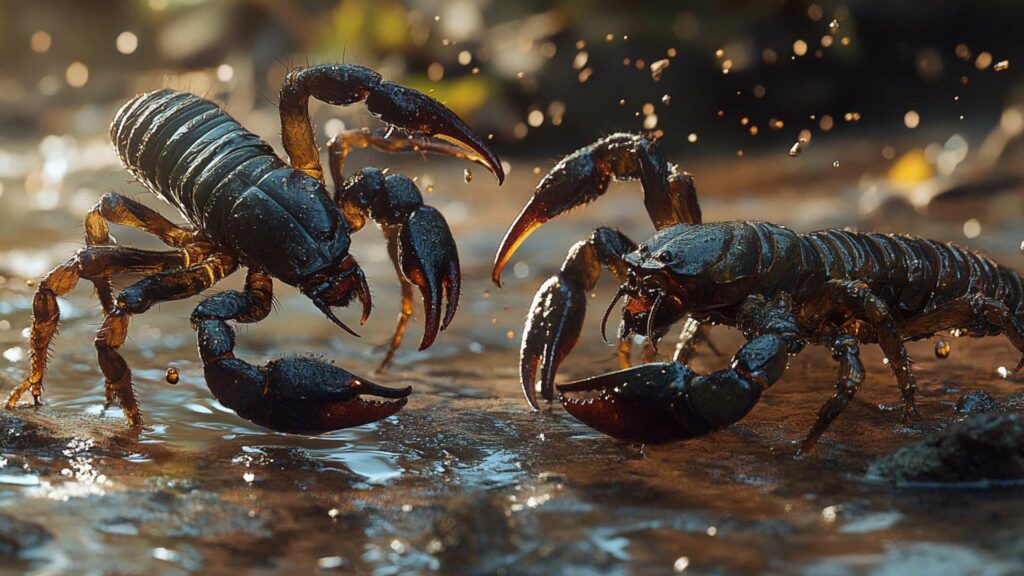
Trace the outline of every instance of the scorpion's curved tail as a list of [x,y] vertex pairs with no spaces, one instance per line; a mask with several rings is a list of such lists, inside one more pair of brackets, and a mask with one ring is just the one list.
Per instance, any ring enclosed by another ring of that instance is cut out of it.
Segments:
[[[308,356],[289,357],[271,361],[265,366],[256,366],[234,356],[235,334],[226,321],[254,322],[264,318],[269,312],[271,305],[271,278],[267,275],[250,269],[244,292],[226,291],[207,298],[193,311],[192,320],[198,334],[198,342],[208,387],[222,404],[252,422],[282,432],[315,434],[367,424],[395,414],[405,405],[412,388],[390,388],[378,385],[327,362]],[[371,400],[366,397],[376,397],[382,400]]]

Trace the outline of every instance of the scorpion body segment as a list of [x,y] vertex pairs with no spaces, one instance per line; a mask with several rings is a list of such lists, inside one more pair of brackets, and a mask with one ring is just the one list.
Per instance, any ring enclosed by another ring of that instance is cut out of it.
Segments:
[[[119,401],[131,426],[142,424],[128,366],[118,350],[126,339],[129,320],[159,302],[194,297],[240,267],[248,268],[244,291],[224,291],[204,299],[191,314],[208,386],[221,403],[254,422],[284,432],[317,433],[371,422],[393,414],[403,407],[411,388],[382,387],[331,364],[312,357],[283,358],[258,367],[234,356],[235,334],[228,322],[258,322],[271,312],[273,278],[296,287],[337,326],[355,334],[332,310],[357,301],[362,305],[361,323],[366,321],[373,305],[364,273],[350,253],[351,236],[371,218],[382,226],[402,289],[402,314],[380,370],[387,366],[401,342],[412,308],[412,286],[418,287],[424,299],[425,327],[421,349],[430,346],[439,332],[449,325],[457,308],[461,284],[457,249],[442,213],[424,204],[422,196],[410,178],[368,167],[346,180],[343,167],[350,148],[371,146],[387,151],[428,151],[479,162],[503,180],[500,161],[456,115],[431,97],[382,79],[371,69],[350,65],[324,65],[290,71],[280,92],[282,132],[288,162],[278,157],[269,144],[247,130],[215,103],[189,93],[165,90],[135,96],[116,113],[110,131],[114,149],[128,171],[154,194],[178,210],[188,225],[179,226],[134,200],[108,192],[85,217],[86,247],[41,280],[34,302],[29,374],[7,399],[10,410],[27,390],[39,404],[48,351],[60,319],[56,298],[70,292],[83,277],[94,283],[106,317],[96,337],[98,360],[106,380],[106,405]],[[310,96],[339,106],[365,101],[368,109],[388,124],[411,131],[411,136],[396,139],[361,130],[343,133],[328,143],[334,192],[327,191],[307,107]],[[173,250],[145,251],[116,245],[108,232],[110,223],[133,227],[155,235]],[[143,274],[144,278],[113,296],[110,277],[127,273]]]
[[[918,237],[830,230],[800,234],[779,225],[753,221],[702,223],[691,179],[681,187],[677,169],[660,158],[657,145],[642,135],[615,134],[566,157],[546,176],[503,240],[495,262],[495,279],[524,237],[544,222],[605,193],[609,177],[594,189],[595,176],[608,172],[622,179],[641,179],[647,210],[659,231],[638,246],[617,231],[602,227],[570,250],[561,271],[542,285],[527,316],[520,361],[521,382],[528,401],[538,408],[538,395],[552,401],[556,387],[561,404],[584,423],[615,437],[636,442],[663,442],[697,437],[728,426],[747,415],[765,390],[783,376],[788,358],[810,344],[828,346],[838,364],[835,394],[825,403],[800,449],[806,452],[848,404],[865,378],[858,345],[879,343],[898,382],[906,420],[915,416],[916,382],[904,341],[926,338],[946,330],[977,337],[1005,334],[1017,349],[1024,352],[1024,288],[1020,274],[970,249]],[[556,369],[580,337],[588,293],[604,265],[622,284],[612,304],[624,296],[618,337],[623,370],[555,387]],[[700,376],[685,366],[685,359],[706,336],[709,325],[721,323],[739,328],[747,339],[726,369]],[[646,337],[651,349],[680,320],[686,324],[673,362],[629,366],[629,344],[633,334]],[[628,156],[615,164],[595,160],[595,152]],[[639,176],[630,167],[639,163],[664,169],[644,169]],[[660,218],[674,213],[674,224]]]
[[[255,264],[284,281],[294,283],[346,256],[351,241],[346,223],[326,192],[323,182],[290,167],[276,155],[270,145],[241,126],[228,113],[210,101],[188,93],[162,90],[137,96],[122,107],[111,126],[111,137],[120,160],[145,187],[180,211],[183,217],[219,248],[239,256],[243,265]],[[273,230],[272,234],[261,234],[259,230]]]

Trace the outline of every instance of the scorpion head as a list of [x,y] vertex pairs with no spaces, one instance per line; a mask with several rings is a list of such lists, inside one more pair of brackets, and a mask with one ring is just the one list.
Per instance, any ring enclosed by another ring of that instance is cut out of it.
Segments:
[[351,255],[347,255],[338,262],[310,276],[300,287],[301,292],[311,299],[316,306],[334,323],[354,336],[359,336],[335,315],[332,308],[346,306],[356,297],[362,304],[361,324],[366,323],[372,306],[370,292],[363,271]]
[[627,282],[621,286],[616,298],[626,296],[619,336],[624,338],[633,333],[657,340],[675,323],[688,313],[703,313],[738,305],[748,293],[746,280],[751,278],[758,262],[760,251],[756,242],[756,233],[748,234],[746,230],[738,230],[735,223],[714,223],[710,224],[680,224],[662,229],[649,240],[624,257],[627,267]]

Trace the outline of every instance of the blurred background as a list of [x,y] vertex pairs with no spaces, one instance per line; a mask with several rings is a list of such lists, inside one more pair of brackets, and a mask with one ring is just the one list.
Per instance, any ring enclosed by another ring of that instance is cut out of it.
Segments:
[[[703,2],[546,2],[353,0],[259,1],[142,0],[130,2],[0,2],[0,129],[6,150],[15,143],[50,136],[41,155],[69,145],[79,150],[65,174],[82,162],[101,162],[93,139],[101,136],[116,105],[138,92],[166,86],[190,90],[222,102],[237,117],[276,144],[274,103],[280,82],[289,67],[324,62],[358,63],[378,69],[386,78],[428,91],[465,117],[480,132],[494,134],[496,148],[507,154],[561,154],[602,134],[620,130],[665,130],[667,147],[689,155],[788,150],[801,136],[810,143],[871,135],[879,155],[891,160],[915,146],[945,145],[953,129],[968,150],[998,124],[1006,108],[1021,98],[1020,66],[1013,66],[1024,47],[1017,39],[1024,12],[1020,2],[767,1]],[[0,170],[5,185],[42,194],[35,204],[53,205],[57,168],[40,173],[37,161],[4,157]],[[313,106],[325,133],[370,122],[359,106],[345,110]],[[1012,127],[1020,124],[1019,113],[1003,120]],[[934,164],[938,153],[932,149],[925,159]]]
[[[981,249],[1022,270],[1024,192],[1024,3],[1017,0],[518,1],[480,0],[90,0],[0,1],[0,389],[9,389],[26,371],[32,295],[39,277],[82,245],[82,217],[103,193],[112,189],[169,213],[119,166],[106,134],[115,110],[136,93],[168,87],[206,95],[281,152],[276,93],[289,67],[338,62],[361,64],[442,100],[492,143],[510,177],[502,188],[482,170],[454,159],[355,152],[348,171],[370,163],[409,174],[448,220],[459,245],[464,281],[460,312],[430,350],[415,351],[423,326],[416,317],[390,371],[374,380],[415,385],[409,405],[393,419],[316,438],[272,434],[220,406],[207,391],[188,318],[195,301],[168,303],[134,319],[125,350],[148,423],[138,442],[94,459],[88,447],[33,454],[6,450],[0,458],[0,512],[46,524],[60,548],[26,562],[49,574],[72,566],[81,573],[162,572],[353,568],[378,575],[430,570],[558,573],[571,564],[582,574],[682,571],[853,574],[887,563],[897,573],[999,573],[991,555],[996,527],[1019,561],[1004,573],[1021,573],[1020,502],[958,492],[951,502],[908,498],[904,492],[866,489],[858,475],[871,457],[899,446],[922,429],[901,427],[890,408],[897,396],[875,347],[864,347],[870,381],[819,446],[822,456],[795,462],[790,455],[830,388],[835,366],[825,350],[809,350],[793,361],[788,376],[743,423],[706,439],[647,451],[605,439],[555,409],[533,414],[522,400],[516,362],[524,315],[535,290],[560,264],[565,250],[599,224],[619,226],[638,241],[652,234],[636,183],[618,186],[593,205],[546,226],[522,244],[499,291],[489,283],[491,259],[502,233],[544,174],[564,155],[614,131],[646,131],[662,138],[667,157],[695,175],[706,220],[763,218],[803,231],[834,226],[920,234]],[[261,324],[239,326],[240,354],[257,364],[290,352],[323,354],[356,373],[373,374],[398,311],[398,287],[380,233],[367,226],[351,247],[373,286],[375,313],[358,340],[342,334],[295,291],[277,284],[275,313]],[[87,284],[60,302],[63,322],[46,383],[42,415],[101,442],[122,423],[115,407],[100,418],[103,387],[92,342],[101,311]],[[949,420],[956,395],[975,383],[1010,393],[997,367],[1015,360],[1002,338],[954,344],[953,358],[939,367],[928,341],[909,345],[920,377],[924,428]],[[614,352],[601,343],[594,312],[559,378],[588,376],[615,367]],[[361,105],[340,108],[309,102],[321,144],[341,130],[379,124]],[[739,344],[738,334],[715,329],[724,357],[701,353],[693,362],[697,371],[718,368]],[[145,233],[114,230],[123,244],[158,247]],[[615,283],[604,277],[597,291],[602,308]],[[182,372],[177,387],[163,381],[168,366]],[[1,521],[3,542],[18,526]],[[110,427],[83,433],[82,421]],[[240,273],[216,288],[240,285]]]
[[[764,152],[780,159],[837,141],[865,143],[871,154],[846,159],[881,171],[896,168],[889,179],[898,189],[936,176],[949,177],[977,152],[984,152],[974,169],[1010,169],[996,160],[1022,127],[1020,56],[1024,46],[1016,41],[1024,11],[1020,2],[769,1],[703,2],[499,2],[491,0],[371,0],[242,1],[156,0],[83,2],[78,1],[0,2],[0,146],[0,178],[7,196],[0,206],[47,210],[94,193],[73,177],[77,172],[116,165],[104,135],[113,110],[134,93],[166,86],[196,92],[221,102],[246,125],[278,147],[275,105],[280,80],[291,66],[328,62],[358,63],[375,68],[388,78],[429,92],[459,113],[504,155],[553,158],[603,135],[620,130],[664,132],[666,147],[682,161],[702,156],[742,158]],[[373,122],[361,106],[339,109],[313,103],[312,111],[323,136]],[[871,207],[890,191],[874,189],[865,202]],[[918,208],[935,192],[916,190]],[[826,166],[845,160],[819,157]]]

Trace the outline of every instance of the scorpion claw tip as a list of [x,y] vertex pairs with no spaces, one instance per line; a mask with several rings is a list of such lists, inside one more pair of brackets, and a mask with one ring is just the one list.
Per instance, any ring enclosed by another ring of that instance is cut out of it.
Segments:
[[689,425],[679,418],[675,398],[678,389],[692,374],[685,366],[668,363],[653,363],[639,366],[599,376],[557,386],[560,404],[573,416],[585,424],[605,434],[624,441],[645,444],[659,444],[692,438],[706,432],[702,427]]

